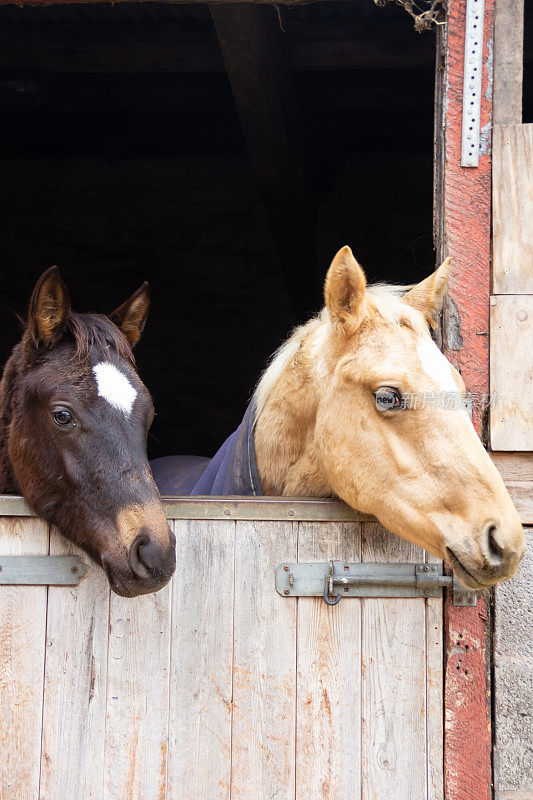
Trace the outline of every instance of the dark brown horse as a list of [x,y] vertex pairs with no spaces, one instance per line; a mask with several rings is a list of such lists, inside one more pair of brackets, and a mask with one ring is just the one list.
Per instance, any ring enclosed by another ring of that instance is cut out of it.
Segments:
[[175,539],[168,525],[147,459],[146,438],[153,416],[152,398],[136,372],[132,348],[138,342],[145,324],[150,300],[147,282],[110,316],[72,313],[68,293],[57,268],[53,267],[41,275],[31,299],[27,324],[21,341],[15,347],[5,367],[0,386],[0,493],[22,493],[36,512],[84,550],[106,570],[112,590],[126,597],[156,591],[169,581],[175,569]]

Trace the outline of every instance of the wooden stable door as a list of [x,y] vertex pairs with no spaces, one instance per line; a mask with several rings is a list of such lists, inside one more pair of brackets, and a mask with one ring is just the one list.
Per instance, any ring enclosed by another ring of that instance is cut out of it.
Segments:
[[[274,569],[283,562],[340,560],[377,562],[422,561],[425,553],[367,521],[309,521],[318,516],[346,518],[348,512],[338,504],[307,500],[305,513],[289,501],[246,501],[241,512],[237,504],[213,499],[210,505],[169,503],[168,514],[206,518],[172,519],[177,541],[177,570],[171,585],[156,594],[131,600],[110,594],[104,573],[93,565],[78,587],[0,586],[0,799],[28,800],[237,800],[443,800],[442,599],[345,599],[332,608],[318,598],[284,598],[274,590]],[[0,554],[63,554],[77,552],[64,539],[33,517],[1,517]]]

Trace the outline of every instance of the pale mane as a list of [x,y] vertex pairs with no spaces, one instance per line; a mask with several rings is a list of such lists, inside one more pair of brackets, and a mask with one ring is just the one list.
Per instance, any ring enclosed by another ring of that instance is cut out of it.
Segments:
[[[306,337],[328,319],[328,313],[325,307],[321,312],[306,323],[294,329],[290,336],[278,349],[272,356],[257,385],[254,393],[255,405],[255,420],[259,418],[271,391],[286,368],[295,356]],[[378,283],[367,287],[367,298],[370,302],[371,309],[389,323],[401,325],[407,322],[412,329],[422,334],[428,330],[421,314],[402,302],[401,297],[413,286],[405,285],[395,285]]]
[[287,366],[292,360],[298,351],[302,343],[309,333],[317,328],[321,323],[327,319],[327,311],[325,307],[318,315],[312,318],[306,323],[294,329],[290,336],[274,353],[259,380],[254,393],[255,403],[255,419],[257,419],[262,411],[272,389]]

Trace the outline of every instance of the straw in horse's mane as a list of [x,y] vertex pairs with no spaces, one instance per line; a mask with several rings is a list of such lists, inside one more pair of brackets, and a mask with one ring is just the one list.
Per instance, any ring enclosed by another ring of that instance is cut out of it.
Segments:
[[125,336],[113,322],[108,317],[98,314],[79,313],[69,312],[66,323],[66,332],[73,338],[76,348],[74,357],[81,360],[87,358],[92,348],[104,353],[110,348],[114,349],[118,356],[125,358],[134,366],[135,360],[132,350]]
[[[302,344],[309,334],[323,324],[326,333],[329,327],[329,317],[328,312],[325,307],[321,312],[306,323],[296,328],[289,337],[278,349],[273,355],[261,376],[254,392],[255,404],[255,419],[257,420],[265,405],[270,392],[287,366],[295,356]],[[414,329],[422,333],[427,330],[427,326],[422,322],[420,315],[404,303],[398,302],[405,293],[411,289],[414,285],[398,285],[379,283],[367,287],[367,296],[370,295],[371,305],[374,311],[382,317],[388,323],[401,325],[407,323]]]

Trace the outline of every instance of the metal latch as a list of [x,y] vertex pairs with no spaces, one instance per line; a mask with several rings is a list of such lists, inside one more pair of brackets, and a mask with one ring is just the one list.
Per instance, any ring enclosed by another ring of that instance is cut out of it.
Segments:
[[41,556],[6,556],[0,555],[0,584],[7,585],[56,585],[75,586],[79,584],[79,580],[86,574],[88,567],[75,555]]
[[275,571],[276,590],[284,597],[322,597],[326,604],[335,605],[344,597],[439,597],[445,587],[453,590],[453,604],[457,606],[475,606],[477,601],[475,592],[464,587],[455,576],[445,575],[441,564],[365,563],[331,562],[325,562],[281,564]]

